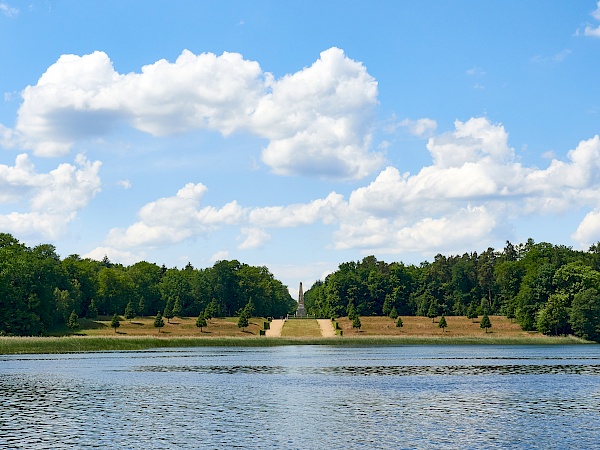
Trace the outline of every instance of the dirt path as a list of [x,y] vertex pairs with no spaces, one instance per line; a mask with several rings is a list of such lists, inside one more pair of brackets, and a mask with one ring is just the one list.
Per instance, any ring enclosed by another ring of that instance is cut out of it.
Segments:
[[321,333],[322,337],[335,337],[335,331],[332,323],[331,320],[325,319],[317,319],[317,321],[321,329]]
[[273,319],[270,323],[270,329],[265,331],[265,336],[270,337],[280,337],[283,326],[285,322],[285,320],[279,319]]

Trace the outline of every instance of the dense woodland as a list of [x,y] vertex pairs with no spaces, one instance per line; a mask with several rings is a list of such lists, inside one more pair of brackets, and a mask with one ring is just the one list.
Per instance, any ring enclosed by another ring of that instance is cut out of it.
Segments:
[[[304,295],[307,312],[320,317],[346,316],[350,310],[360,315],[418,315],[432,317],[440,315],[466,315],[473,318],[487,314],[501,314],[517,321],[524,330],[537,330],[548,335],[571,334],[600,342],[600,243],[585,252],[546,243],[536,243],[530,239],[524,244],[512,245],[509,241],[501,252],[490,248],[482,253],[466,253],[461,256],[436,256],[433,262],[424,262],[417,266],[397,262],[387,263],[370,256],[361,261],[344,263],[323,281],[317,281]],[[61,260],[52,244],[42,244],[30,249],[10,235],[0,233],[0,335],[40,335],[65,326],[73,312],[79,317],[123,315],[154,316],[160,312],[164,315],[195,316],[206,313],[216,317],[238,315],[250,302],[257,316],[280,316],[295,312],[296,304],[285,286],[272,275],[266,267],[254,267],[235,261],[220,261],[206,269],[196,269],[189,264],[183,269],[162,267],[150,262],[140,262],[128,267],[112,263],[107,259],[97,261],[72,255]]]
[[106,258],[102,261],[81,258],[75,254],[61,260],[54,246],[45,243],[30,249],[9,234],[0,233],[0,335],[41,335],[66,325],[73,311],[79,317],[95,318],[99,315],[130,314],[142,316],[151,315],[197,316],[205,312],[215,317],[237,315],[248,303],[253,304],[255,316],[279,316],[295,311],[297,305],[285,286],[272,275],[266,267],[254,267],[235,261],[219,261],[210,269],[195,269],[189,264],[183,269],[161,267],[150,262],[140,262],[128,267],[112,263]]
[[435,317],[439,315],[464,315],[475,318],[484,314],[501,314],[517,321],[524,330],[537,330],[548,335],[571,334],[600,342],[600,245],[594,245],[587,252],[575,251],[568,247],[530,241],[515,246],[508,241],[502,252],[489,248],[482,253],[466,253],[460,256],[437,255],[432,262],[424,262],[417,266],[397,262],[387,263],[370,256],[361,261],[344,263],[324,280],[316,283],[304,295],[307,313],[325,317],[346,316],[351,309],[361,315],[384,315],[393,314]]

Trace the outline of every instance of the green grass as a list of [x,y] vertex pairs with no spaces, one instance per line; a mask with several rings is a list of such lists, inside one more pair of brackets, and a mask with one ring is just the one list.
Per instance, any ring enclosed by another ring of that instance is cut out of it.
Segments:
[[320,327],[315,319],[292,319],[286,321],[282,329],[281,337],[288,337],[317,338],[321,337],[321,331]]
[[294,345],[367,346],[412,345],[477,345],[481,344],[496,345],[561,345],[586,344],[591,342],[572,337],[548,337],[533,339],[522,338],[468,337],[446,337],[442,336],[428,337],[371,337],[299,338],[289,337],[271,338],[254,336],[244,337],[160,337],[144,336],[137,337],[117,336],[113,337],[95,336],[72,336],[68,337],[0,337],[0,354],[29,354],[140,350],[160,348],[215,346],[244,347],[260,347]]

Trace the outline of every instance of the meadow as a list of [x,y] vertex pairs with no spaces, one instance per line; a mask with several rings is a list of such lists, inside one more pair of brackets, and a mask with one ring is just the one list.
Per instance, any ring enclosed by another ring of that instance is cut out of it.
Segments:
[[320,337],[318,325],[307,320],[288,320],[283,328],[281,337],[270,337],[260,336],[260,330],[264,327],[265,318],[252,318],[244,329],[238,328],[236,318],[214,318],[208,321],[208,325],[201,330],[195,326],[196,318],[173,318],[160,329],[154,327],[154,318],[148,317],[120,321],[120,325],[116,330],[110,326],[110,319],[105,317],[92,321],[84,319],[80,321],[80,328],[70,335],[39,337],[0,337],[0,354],[57,353],[99,351],[117,351],[172,347],[217,346],[251,347],[266,346],[298,345],[374,346],[381,345],[424,345],[428,344],[465,345],[479,344],[520,345],[580,344],[589,342],[572,336],[548,337],[540,333],[522,331],[519,325],[502,316],[490,316],[492,326],[487,333],[479,327],[479,322],[463,317],[446,317],[447,327],[443,330],[438,327],[438,322],[425,317],[402,316],[403,328],[396,327],[396,322],[388,317],[362,316],[360,329],[352,328],[352,323],[346,317],[335,319],[342,331],[342,336],[327,338]]

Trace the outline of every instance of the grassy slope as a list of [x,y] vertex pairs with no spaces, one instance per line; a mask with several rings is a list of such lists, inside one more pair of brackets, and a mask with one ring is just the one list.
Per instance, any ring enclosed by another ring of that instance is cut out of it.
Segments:
[[458,345],[475,344],[545,344],[568,344],[585,343],[585,341],[572,337],[550,337],[524,331],[504,317],[490,316],[493,327],[486,333],[479,328],[479,324],[463,317],[446,317],[448,326],[443,333],[431,319],[421,317],[403,317],[404,327],[397,328],[394,321],[386,317],[361,317],[362,327],[360,331],[353,330],[347,318],[337,319],[344,332],[344,337],[321,338],[318,325],[314,320],[314,329],[308,326],[311,320],[289,320],[284,328],[290,325],[287,335],[279,338],[268,338],[258,335],[263,323],[263,318],[250,319],[250,326],[243,331],[237,327],[237,318],[212,319],[202,333],[195,325],[195,318],[175,318],[160,331],[153,327],[153,318],[135,319],[121,322],[116,334],[110,326],[110,320],[84,321],[76,336],[35,338],[31,337],[0,337],[0,354],[45,353],[122,350],[136,350],[166,347],[223,346],[331,345],[361,346],[366,345],[401,345],[446,344]]

